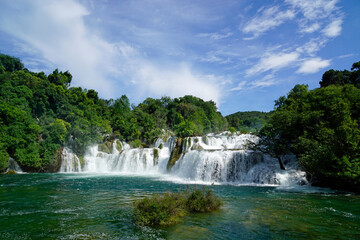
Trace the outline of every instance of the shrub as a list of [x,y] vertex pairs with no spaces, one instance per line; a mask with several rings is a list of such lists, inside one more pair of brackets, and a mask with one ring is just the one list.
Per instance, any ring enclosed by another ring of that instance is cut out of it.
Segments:
[[237,130],[233,127],[229,127],[229,131],[233,134],[237,132]]
[[135,214],[135,219],[140,225],[155,226],[165,226],[174,224],[178,222],[182,216],[186,215],[186,211],[184,207],[184,201],[185,203],[184,195],[179,193],[165,193],[161,195],[157,194],[151,197],[147,197],[143,199],[139,200],[135,202],[135,209],[134,216]]
[[211,189],[207,189],[207,191],[204,187],[202,190],[198,189],[196,189],[188,194],[186,205],[188,210],[191,212],[210,212],[219,209],[222,203],[221,204],[221,199],[213,194]]
[[189,213],[200,212],[211,212],[219,209],[222,204],[221,199],[213,194],[211,189],[206,190],[204,187],[202,190],[196,189],[192,191],[188,190],[177,193],[171,193],[156,194],[151,197],[146,197],[135,202],[134,218],[138,224],[149,226],[166,226],[174,224],[180,221],[181,217],[182,217]]

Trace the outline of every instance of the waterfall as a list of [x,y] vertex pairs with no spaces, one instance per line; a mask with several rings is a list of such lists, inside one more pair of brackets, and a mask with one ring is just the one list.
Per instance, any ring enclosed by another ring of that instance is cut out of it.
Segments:
[[82,165],[78,156],[72,152],[69,148],[65,147],[62,152],[62,157],[61,155],[62,161],[60,169],[60,172],[82,172]]
[[[305,173],[299,170],[297,166],[296,159],[292,156],[288,156],[283,160],[286,170],[281,170],[277,159],[271,157],[262,153],[252,151],[247,149],[247,142],[257,142],[258,138],[255,135],[247,134],[236,135],[226,132],[219,134],[211,134],[201,137],[194,137],[184,138],[181,142],[177,141],[175,137],[170,137],[166,140],[158,138],[150,148],[131,148],[127,143],[117,140],[111,142],[112,146],[109,152],[99,151],[99,145],[91,146],[86,153],[82,164],[77,156],[68,149],[64,147],[63,154],[63,160],[60,172],[116,173],[155,174],[163,177],[188,182],[215,183],[284,185],[299,184],[306,183]],[[182,153],[175,158],[171,153],[177,151]],[[169,167],[170,159],[173,163]]]
[[9,163],[9,167],[5,170],[7,171],[5,172],[14,171],[17,173],[23,173],[22,169],[21,168],[18,164],[13,158],[9,158],[8,163]]

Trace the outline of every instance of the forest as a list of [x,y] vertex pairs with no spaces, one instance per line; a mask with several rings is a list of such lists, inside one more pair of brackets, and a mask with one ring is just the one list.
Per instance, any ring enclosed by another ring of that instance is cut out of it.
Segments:
[[28,71],[18,58],[0,54],[0,171],[4,171],[8,166],[9,157],[14,158],[26,172],[52,172],[59,168],[58,160],[63,146],[68,146],[81,157],[89,145],[102,142],[108,138],[126,140],[132,147],[147,147],[158,137],[169,132],[179,137],[198,136],[213,132],[220,132],[226,130],[255,133],[261,138],[255,149],[276,157],[291,153],[295,154],[301,167],[307,172],[309,177],[314,184],[343,189],[359,189],[360,177],[360,62],[354,63],[351,70],[329,70],[324,73],[319,88],[309,90],[307,85],[296,85],[287,95],[275,100],[274,110],[269,113],[259,112],[239,112],[223,117],[213,101],[205,101],[194,96],[186,96],[177,98],[163,97],[159,99],[148,98],[136,106],[124,95],[117,99],[101,99],[95,90],[71,86],[72,76],[68,71],[63,72],[56,69],[50,75]]
[[161,130],[169,130],[180,137],[202,135],[211,132],[218,132],[229,129],[227,121],[217,110],[216,104],[212,101],[205,101],[193,96],[186,96],[178,98],[163,97],[159,99],[148,98],[136,106],[132,105],[127,96],[123,95],[119,98],[106,100],[100,98],[95,90],[89,90],[78,87],[71,87],[72,76],[68,71],[62,72],[57,69],[47,76],[43,72],[35,73],[26,69],[19,59],[2,54],[0,60],[0,171],[8,168],[8,158],[13,157],[25,171],[38,172],[55,171],[58,167],[57,159],[61,153],[61,147],[67,146],[81,156],[89,145],[102,142],[105,138],[117,138],[126,141],[134,147],[147,147],[164,132]]
[[288,94],[275,101],[275,109],[265,125],[260,131],[261,140],[257,148],[276,157],[293,152],[297,157],[299,164],[307,173],[313,185],[323,186],[360,192],[360,61],[353,64],[351,70],[329,70],[324,73],[319,88],[309,90],[307,85],[296,85]]
[[237,112],[229,115],[224,118],[226,118],[228,122],[230,127],[232,127],[237,131],[239,131],[243,133],[250,132],[256,133],[257,132],[262,128],[267,121],[271,113],[270,112],[248,111],[246,112]]

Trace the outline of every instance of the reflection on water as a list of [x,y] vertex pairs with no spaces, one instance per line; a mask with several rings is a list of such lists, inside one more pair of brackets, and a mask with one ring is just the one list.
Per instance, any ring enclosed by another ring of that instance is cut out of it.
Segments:
[[360,239],[360,196],[333,192],[324,189],[308,188],[284,189],[272,187],[240,186],[222,185],[208,186],[224,200],[224,205],[220,211],[208,214],[195,214],[185,217],[180,224],[165,228],[153,228],[137,226],[132,220],[132,204],[135,199],[141,198],[150,194],[172,190],[185,189],[186,185],[161,180],[155,177],[127,176],[111,175],[113,176],[58,174],[27,174],[23,175],[0,175],[0,239]]

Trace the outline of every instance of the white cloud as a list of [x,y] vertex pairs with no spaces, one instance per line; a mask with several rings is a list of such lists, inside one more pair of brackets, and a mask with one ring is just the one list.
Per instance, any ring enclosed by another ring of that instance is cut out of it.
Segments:
[[267,87],[274,85],[278,83],[274,78],[274,75],[272,74],[268,74],[263,77],[264,78],[258,79],[257,79],[251,82],[243,81],[239,82],[237,86],[233,88],[230,89],[230,91],[235,91],[248,90],[256,88],[260,88]]
[[309,1],[299,0],[284,0],[288,3],[292,5],[292,6],[300,9],[306,19],[311,20],[323,19],[328,17],[333,11],[337,10],[336,4],[339,0],[313,0]]
[[215,40],[219,40],[227,38],[233,35],[233,33],[231,32],[228,32],[224,33],[201,33],[196,36],[201,37],[209,37],[211,39]]
[[318,57],[319,58],[314,58],[307,60],[302,63],[300,68],[297,71],[297,73],[308,74],[315,73],[319,71],[324,68],[328,67],[329,66],[331,61],[329,60],[324,60]]
[[314,23],[308,26],[303,26],[300,31],[301,32],[308,33],[312,33],[320,29],[321,25],[318,23]]
[[269,70],[277,70],[281,68],[285,67],[292,63],[296,61],[299,57],[300,56],[298,52],[294,51],[294,52],[287,53],[273,54],[269,54],[261,58],[257,64],[246,71],[247,76],[251,75],[268,71]]
[[172,97],[178,97],[186,95],[193,95],[201,98],[205,100],[212,100],[219,104],[221,96],[221,89],[218,84],[223,79],[212,75],[203,75],[194,73],[187,64],[182,64],[172,67],[174,68],[169,67],[167,70],[150,63],[143,63],[137,70],[135,75],[133,76],[135,85],[143,96],[148,96],[148,94],[154,94],[158,96],[166,95]]
[[282,24],[287,20],[292,19],[295,17],[295,12],[292,10],[281,11],[280,12],[279,7],[275,6],[270,8],[264,9],[260,9],[261,15],[256,16],[250,20],[242,30],[245,33],[249,34],[253,34],[253,38],[258,36],[269,30],[270,30]]
[[236,91],[243,90],[245,86],[247,83],[246,81],[241,81],[241,83],[240,81],[236,87],[230,89],[230,91]]
[[300,13],[302,13],[304,17],[299,19],[300,32],[305,33],[312,33],[321,29],[321,26],[325,25],[331,22],[323,31],[327,37],[334,37],[339,35],[341,30],[342,18],[342,14],[339,9],[336,5],[339,0],[314,0],[310,1],[298,0],[284,0],[289,4],[295,9],[298,9]]
[[323,33],[328,37],[335,37],[340,35],[342,28],[341,26],[343,21],[341,20],[343,19],[334,19],[323,31]]
[[273,74],[269,74],[265,76],[262,79],[256,80],[255,81],[251,83],[251,88],[266,87],[268,87],[276,84],[278,82],[274,79],[274,75]]
[[39,52],[47,60],[62,70],[69,70],[74,77],[73,83],[89,88],[94,88],[106,96],[111,95],[111,83],[107,77],[108,67],[110,67],[115,55],[114,46],[88,31],[87,27],[85,26],[83,18],[89,14],[86,8],[76,2],[71,0],[57,1],[35,1],[8,1],[2,5],[2,10],[0,10],[0,18],[2,23],[0,29],[28,44]]
[[316,52],[317,52],[322,48],[323,48],[328,40],[325,38],[314,38],[312,39],[303,45],[301,46],[296,49],[299,53],[305,53],[311,56],[314,56]]
[[[125,93],[139,99],[155,95],[160,97],[166,95],[173,97],[178,97],[189,94],[219,103],[221,96],[221,84],[225,81],[221,77],[199,73],[193,70],[190,64],[175,64],[167,66],[150,62],[143,51],[123,41],[112,43],[105,40],[95,31],[85,24],[84,19],[90,14],[84,6],[73,0],[53,1],[30,0],[21,2],[13,1],[5,2],[0,10],[1,30],[15,37],[40,53],[33,60],[27,59],[28,63],[34,65],[33,69],[40,70],[35,66],[38,59],[44,59],[63,71],[69,70],[73,76],[73,84],[95,89],[104,97],[118,97],[118,87],[121,86],[121,91],[128,91]],[[231,32],[224,35],[211,35],[215,39],[230,36]]]

